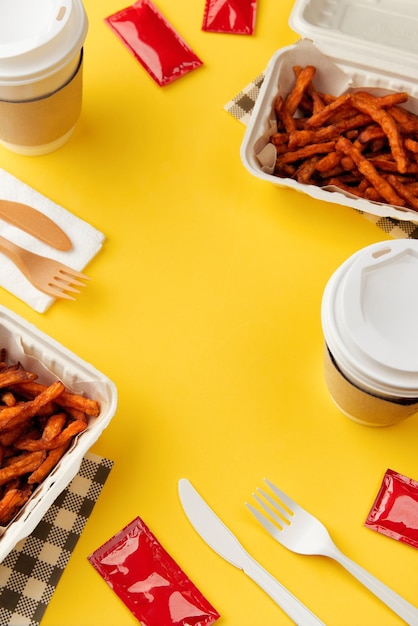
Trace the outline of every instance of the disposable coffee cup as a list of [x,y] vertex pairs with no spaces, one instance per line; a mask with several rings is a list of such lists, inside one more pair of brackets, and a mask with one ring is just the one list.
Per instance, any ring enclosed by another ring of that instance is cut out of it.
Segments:
[[385,426],[396,423],[418,412],[418,241],[407,239],[374,244],[357,252],[338,268],[330,278],[323,293],[321,312],[322,327],[325,341],[324,354],[324,367],[325,379],[330,395],[341,412],[358,423],[371,426]]
[[83,47],[88,27],[86,14],[81,0],[0,0],[0,143],[12,151],[27,155],[46,154],[60,147],[71,137],[81,112],[82,86]]

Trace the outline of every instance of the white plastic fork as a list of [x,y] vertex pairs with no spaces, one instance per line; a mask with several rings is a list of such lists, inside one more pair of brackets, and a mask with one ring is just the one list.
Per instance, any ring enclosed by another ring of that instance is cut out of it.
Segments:
[[75,298],[67,293],[80,293],[78,287],[85,287],[83,281],[88,280],[87,276],[65,265],[50,258],[44,257],[22,248],[0,236],[0,252],[9,257],[30,282],[39,290],[51,296],[59,298],[74,300]]
[[295,553],[307,555],[319,555],[326,556],[335,560],[339,563],[390,608],[410,626],[418,626],[418,609],[411,604],[341,552],[334,543],[324,525],[307,511],[301,507],[269,481],[264,479],[275,497],[258,488],[258,495],[253,492],[253,496],[269,517],[250,504],[246,503],[248,508],[267,531],[280,543]]

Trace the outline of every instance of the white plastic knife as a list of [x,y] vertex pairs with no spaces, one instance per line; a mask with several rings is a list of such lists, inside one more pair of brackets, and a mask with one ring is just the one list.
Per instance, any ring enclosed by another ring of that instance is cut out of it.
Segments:
[[299,600],[260,565],[253,558],[244,548],[238,540],[211,509],[188,480],[183,478],[179,480],[178,489],[180,500],[186,515],[194,528],[204,541],[219,555],[246,574],[264,590],[298,626],[325,626],[323,622],[317,617]]

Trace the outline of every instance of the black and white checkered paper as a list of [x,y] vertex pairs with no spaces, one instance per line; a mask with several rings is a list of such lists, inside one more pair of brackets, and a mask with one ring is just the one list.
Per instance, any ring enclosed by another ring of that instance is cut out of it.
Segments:
[[83,459],[78,473],[66,489],[61,493],[34,530],[31,535],[19,542],[14,549],[0,564],[0,626],[38,626],[57,585],[98,498],[114,462],[88,452]]
[[[244,125],[248,125],[253,109],[263,83],[265,75],[264,72],[260,74],[227,103],[224,108],[229,113]],[[392,218],[382,217],[358,211],[357,212],[373,223],[382,230],[394,238],[405,238],[418,239],[418,225],[412,222],[400,220],[396,220]]]

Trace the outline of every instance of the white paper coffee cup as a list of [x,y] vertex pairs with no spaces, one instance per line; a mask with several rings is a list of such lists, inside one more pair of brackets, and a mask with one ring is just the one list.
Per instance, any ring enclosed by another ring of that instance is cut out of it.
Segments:
[[58,148],[70,138],[81,112],[82,86],[83,47],[88,27],[87,18],[81,0],[14,0],[10,2],[0,2],[0,143],[16,152],[29,155],[44,154]]
[[332,398],[341,411],[350,418],[364,425],[382,426],[396,423],[418,411],[418,240],[395,240],[371,245],[357,252],[335,271],[326,285],[322,301],[321,315],[325,344],[325,379]]

